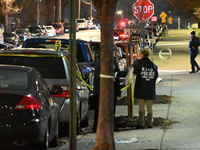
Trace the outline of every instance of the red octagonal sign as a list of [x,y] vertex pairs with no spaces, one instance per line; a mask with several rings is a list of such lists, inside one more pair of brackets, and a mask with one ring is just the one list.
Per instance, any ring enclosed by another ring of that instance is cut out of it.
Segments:
[[149,0],[137,0],[133,5],[132,7],[133,13],[134,16],[143,22],[148,22],[149,18],[151,18],[153,16],[154,12],[154,4]]

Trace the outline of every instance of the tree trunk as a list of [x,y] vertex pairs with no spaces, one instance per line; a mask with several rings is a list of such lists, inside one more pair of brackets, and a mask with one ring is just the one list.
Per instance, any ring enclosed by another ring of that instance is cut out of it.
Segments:
[[100,62],[101,66],[100,67],[100,94],[99,109],[98,124],[97,128],[96,141],[93,150],[115,150],[114,137],[114,83],[113,79],[114,75],[113,66],[113,27],[114,15],[116,10],[116,6],[117,0],[93,0],[93,4],[94,4],[97,10],[97,18],[100,24],[101,28],[101,41]]

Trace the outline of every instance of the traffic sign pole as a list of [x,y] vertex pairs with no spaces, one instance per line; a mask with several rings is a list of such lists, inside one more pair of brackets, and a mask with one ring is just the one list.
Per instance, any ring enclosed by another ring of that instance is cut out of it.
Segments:
[[143,41],[142,48],[144,48],[145,44],[145,32],[144,25],[145,27],[145,22],[148,22],[150,18],[154,15],[154,4],[149,0],[137,0],[132,6],[133,14],[141,23],[142,21],[142,29],[143,27],[142,35]]

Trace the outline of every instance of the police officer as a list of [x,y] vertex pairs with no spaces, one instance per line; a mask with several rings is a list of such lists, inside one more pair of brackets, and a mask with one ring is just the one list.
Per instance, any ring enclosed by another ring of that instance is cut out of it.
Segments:
[[156,65],[148,58],[149,54],[149,50],[145,49],[142,49],[140,53],[140,57],[131,65],[134,67],[134,71],[133,72],[135,76],[136,74],[134,93],[134,98],[137,100],[139,108],[139,125],[137,125],[138,130],[139,129],[141,129],[145,128],[145,104],[147,108],[147,126],[148,128],[152,128],[153,126],[152,122],[153,118],[152,105],[155,98],[156,80],[158,76],[158,70]]
[[[195,36],[195,31],[192,31],[190,34],[191,39],[189,43],[189,47],[188,45],[190,52],[190,59],[191,67],[192,71],[188,73],[195,73],[199,71],[200,70],[199,66],[196,61],[195,58],[197,57],[198,53],[198,47],[200,44],[199,38]],[[195,69],[196,66],[196,71]]]

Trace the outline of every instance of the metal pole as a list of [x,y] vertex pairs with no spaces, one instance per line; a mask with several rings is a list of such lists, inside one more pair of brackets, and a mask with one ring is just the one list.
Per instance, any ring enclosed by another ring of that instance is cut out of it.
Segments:
[[76,16],[76,0],[70,0],[70,14],[69,18],[70,26],[69,30],[70,46],[70,78],[71,82],[70,87],[70,117],[69,134],[69,150],[76,150],[76,141],[77,125],[77,121],[76,104],[76,28],[75,24]]
[[61,0],[56,0],[56,13],[55,22],[61,22]]

